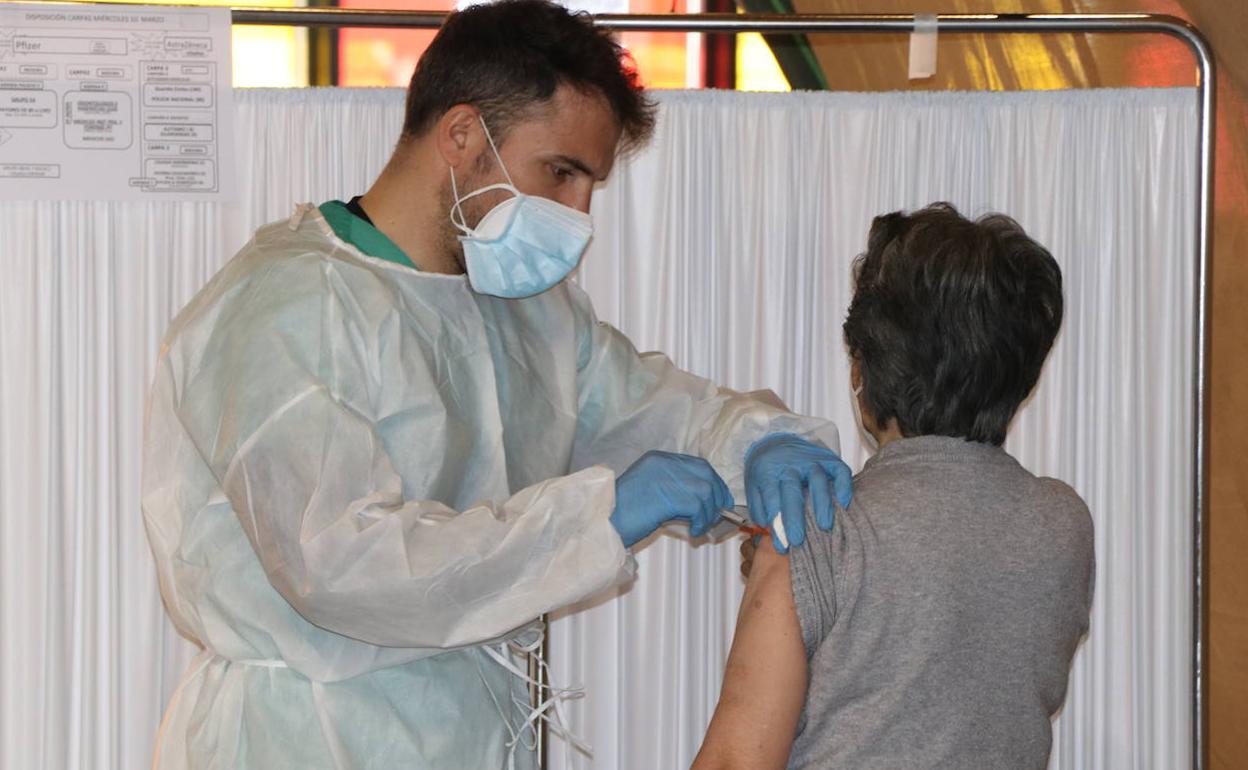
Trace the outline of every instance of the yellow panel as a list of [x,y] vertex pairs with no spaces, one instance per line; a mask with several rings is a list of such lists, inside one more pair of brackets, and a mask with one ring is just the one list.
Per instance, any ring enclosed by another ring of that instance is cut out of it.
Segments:
[[743,91],[790,91],[791,87],[778,64],[770,48],[760,34],[750,33],[737,36],[736,59],[736,89]]
[[309,68],[306,30],[289,27],[235,26],[232,33],[233,81],[234,87],[300,87],[308,85]]

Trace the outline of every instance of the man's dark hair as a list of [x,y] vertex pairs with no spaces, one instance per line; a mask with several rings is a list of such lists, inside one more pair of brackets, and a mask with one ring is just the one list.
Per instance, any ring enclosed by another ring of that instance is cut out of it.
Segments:
[[865,402],[881,427],[894,418],[903,436],[937,434],[1000,445],[1018,407],[1034,387],[1064,315],[1061,271],[1049,251],[1027,236],[1015,220],[997,213],[970,222],[947,203],[938,203],[910,215],[897,212],[874,218],[866,252],[855,260],[855,291],[843,329],[850,356],[859,363]]
[[603,96],[622,127],[622,147],[627,150],[639,147],[647,142],[654,126],[654,105],[645,95],[630,56],[607,32],[595,28],[588,14],[571,12],[547,0],[504,0],[478,5],[451,14],[421,58],[409,83],[403,138],[418,136],[430,129],[451,107],[467,103],[479,109],[499,142],[511,126],[534,108],[550,100],[559,86],[566,84],[588,93]]

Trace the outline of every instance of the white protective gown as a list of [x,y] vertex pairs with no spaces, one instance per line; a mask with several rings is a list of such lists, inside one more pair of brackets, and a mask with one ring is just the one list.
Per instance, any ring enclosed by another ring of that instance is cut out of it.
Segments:
[[[338,768],[454,770],[507,767],[509,744],[528,716],[527,687],[490,654],[505,640],[534,635],[534,618],[630,578],[635,565],[611,525],[615,476],[649,448],[697,454],[711,461],[742,502],[742,456],[751,442],[771,431],[793,431],[839,446],[833,425],[790,414],[768,394],[740,395],[683,372],[661,355],[639,355],[620,332],[595,320],[587,295],[566,283],[529,300],[505,300],[474,294],[463,277],[428,274],[369,256],[337,237],[319,211],[301,206],[295,218],[263,227],[175,319],[160,354],[148,408],[143,510],[166,606],[179,630],[205,649],[184,675],[163,722],[154,767],[264,770]],[[531,768],[534,756],[521,748],[511,761]]]

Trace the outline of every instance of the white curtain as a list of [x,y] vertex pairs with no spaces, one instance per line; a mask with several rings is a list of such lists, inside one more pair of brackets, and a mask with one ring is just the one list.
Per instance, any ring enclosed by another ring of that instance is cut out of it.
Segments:
[[[737,388],[772,387],[796,410],[827,415],[841,424],[845,453],[856,468],[865,457],[853,428],[840,326],[851,293],[850,267],[874,214],[949,199],[969,214],[1005,210],[1050,247],[1065,270],[1066,323],[1036,393],[1017,420],[1007,446],[1031,469],[1067,480],[1089,500],[1097,528],[1098,585],[1091,634],[1076,658],[1067,704],[1056,726],[1053,768],[1178,768],[1190,765],[1190,560],[1192,293],[1195,96],[1189,89],[1007,94],[753,95],[665,93],[655,145],[619,166],[593,202],[598,232],[580,275],[602,317],[622,327],[642,349],[662,349],[687,368]],[[401,91],[238,91],[239,202],[231,204],[0,203],[0,640],[0,768],[136,768],[146,766],[164,704],[193,651],[164,617],[139,513],[138,486],[143,401],[161,334],[170,318],[261,223],[288,215],[293,203],[361,193],[387,158],[401,121]],[[555,683],[585,685],[588,695],[570,709],[574,727],[594,744],[596,769],[677,768],[690,763],[713,709],[741,588],[734,545],[699,546],[662,536],[640,553],[641,578],[626,590],[560,618],[551,632]],[[551,767],[591,767],[556,742]]]

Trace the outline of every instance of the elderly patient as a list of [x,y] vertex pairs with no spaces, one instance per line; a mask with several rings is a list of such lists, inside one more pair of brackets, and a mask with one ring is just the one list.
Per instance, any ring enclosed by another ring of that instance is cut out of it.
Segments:
[[1045,768],[1051,746],[1051,718],[1063,703],[1071,658],[1088,624],[1094,569],[1092,522],[1083,500],[1064,482],[1034,476],[1001,448],[1010,420],[1036,383],[1063,316],[1061,272],[1050,254],[1008,217],[994,215],[970,222],[949,205],[938,204],[910,215],[891,213],[874,221],[867,250],[855,263],[856,289],[843,330],[852,362],[851,379],[863,427],[880,447],[854,480],[854,499],[829,533],[811,525],[809,542],[781,557],[766,539],[760,544],[750,572],[718,707],[693,768]]

